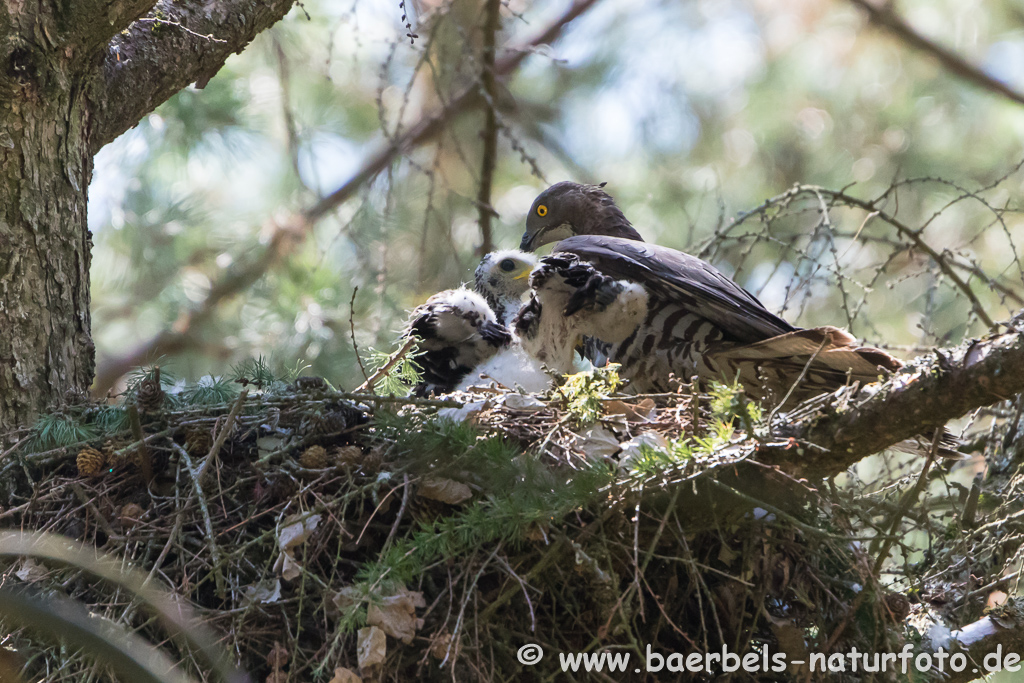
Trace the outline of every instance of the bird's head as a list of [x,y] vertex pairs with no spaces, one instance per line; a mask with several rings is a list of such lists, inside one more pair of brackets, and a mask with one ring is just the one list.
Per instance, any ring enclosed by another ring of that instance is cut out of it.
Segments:
[[520,247],[524,251],[532,251],[542,245],[579,234],[606,235],[642,241],[640,236],[625,217],[612,198],[603,188],[605,184],[593,185],[564,181],[550,186],[535,199],[527,216],[526,227]]
[[537,258],[532,254],[516,250],[500,250],[485,255],[475,272],[476,290],[484,296],[493,308],[497,308],[500,304],[515,302],[516,308],[523,294],[529,289],[529,275],[537,264]]

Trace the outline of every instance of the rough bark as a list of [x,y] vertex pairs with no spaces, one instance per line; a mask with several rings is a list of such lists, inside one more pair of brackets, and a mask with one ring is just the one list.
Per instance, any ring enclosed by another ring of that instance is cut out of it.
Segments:
[[34,43],[34,26],[45,36],[60,23],[57,16],[27,14],[39,8],[8,17],[10,30],[0,84],[0,312],[0,431],[5,433],[69,389],[86,387],[93,376],[94,355],[91,343],[88,282],[91,241],[86,226],[86,194],[91,172],[91,157],[86,144],[88,113],[81,95],[80,79],[65,51]]
[[90,325],[89,274],[91,239],[86,224],[86,200],[94,153],[187,84],[212,77],[230,54],[241,50],[260,31],[282,18],[294,0],[156,3],[152,0],[77,0],[73,2],[38,0],[0,4],[0,331],[0,439],[69,392],[85,391],[93,378],[94,356]]

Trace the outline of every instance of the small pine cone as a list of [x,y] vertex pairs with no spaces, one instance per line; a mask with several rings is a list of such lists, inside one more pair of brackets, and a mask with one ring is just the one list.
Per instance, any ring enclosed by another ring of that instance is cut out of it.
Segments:
[[336,447],[332,451],[332,456],[334,461],[339,465],[354,465],[360,463],[364,456],[362,449],[354,445]]
[[362,469],[366,472],[372,474],[379,472],[383,464],[383,453],[378,449],[376,448],[365,454],[361,462]]
[[290,653],[280,642],[275,641],[272,649],[267,657],[267,665],[275,670],[279,670],[283,668],[288,664]]
[[97,476],[103,473],[106,458],[102,452],[90,447],[86,447],[78,453],[76,460],[78,471],[80,476]]
[[139,385],[136,400],[139,409],[143,411],[155,411],[162,407],[165,395],[161,386],[159,368],[156,368],[152,375],[142,380]]
[[324,391],[328,389],[327,381],[324,378],[315,376],[301,376],[296,378],[292,384],[288,387],[290,391],[301,392],[307,392]]
[[126,529],[134,527],[140,523],[145,511],[138,503],[127,503],[120,509],[119,516],[119,521],[122,527]]
[[428,651],[430,655],[436,659],[442,660],[449,656],[451,651],[452,635],[445,630],[434,635],[431,639]]
[[900,593],[890,593],[885,596],[885,603],[895,622],[900,624],[910,614],[911,606],[909,599],[904,595]]
[[328,411],[321,416],[316,426],[317,433],[326,434],[331,434],[340,432],[348,427],[348,419],[347,414],[341,411]]
[[187,431],[186,435],[185,450],[192,456],[196,457],[208,454],[213,444],[212,434],[209,428],[202,427],[193,427]]
[[321,446],[315,445],[306,449],[300,456],[299,461],[302,466],[308,469],[320,469],[328,466],[328,460],[326,450]]

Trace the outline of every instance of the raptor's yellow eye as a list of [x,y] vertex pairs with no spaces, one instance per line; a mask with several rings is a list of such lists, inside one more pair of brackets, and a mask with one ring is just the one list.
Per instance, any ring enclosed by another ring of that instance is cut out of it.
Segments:
[[537,214],[538,215],[542,217],[546,216],[548,212],[548,208],[544,205],[539,205],[536,210]]

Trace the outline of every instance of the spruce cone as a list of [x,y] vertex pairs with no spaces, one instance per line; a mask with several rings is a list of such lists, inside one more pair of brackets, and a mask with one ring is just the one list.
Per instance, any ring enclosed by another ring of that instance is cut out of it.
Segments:
[[78,471],[80,476],[97,476],[103,473],[106,458],[103,453],[94,448],[86,447],[78,453],[76,460]]
[[308,469],[321,469],[328,466],[328,459],[326,451],[322,446],[315,445],[308,448],[301,454],[299,461],[302,466]]
[[160,370],[158,366],[151,375],[143,379],[140,383],[137,392],[136,402],[140,410],[145,411],[155,411],[162,407],[165,395],[162,389],[160,379]]

